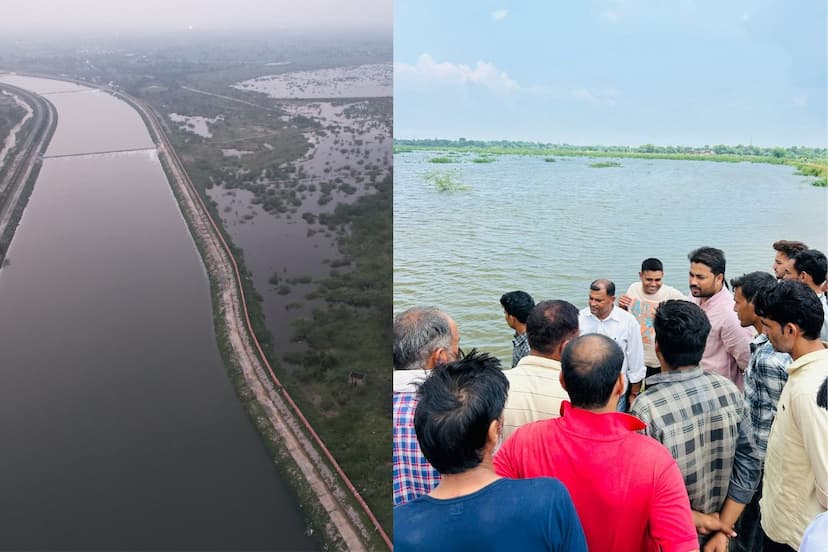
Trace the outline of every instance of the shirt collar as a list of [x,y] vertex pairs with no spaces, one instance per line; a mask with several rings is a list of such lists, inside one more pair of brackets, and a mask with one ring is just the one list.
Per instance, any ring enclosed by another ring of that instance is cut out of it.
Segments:
[[803,355],[786,367],[787,374],[792,374],[806,365],[811,363],[811,362],[824,360],[828,362],[828,342],[822,342],[823,349]]
[[414,370],[393,370],[393,393],[415,393],[417,390],[418,384],[422,383],[428,375],[428,371],[420,369]]
[[750,348],[751,352],[755,352],[759,348],[768,342],[768,338],[766,334],[760,333],[755,336],[750,344]]
[[617,307],[614,305],[608,316],[604,320],[600,319],[596,316],[587,308],[587,316],[591,317],[600,322],[605,322],[611,320],[619,321],[623,318],[622,310]]
[[568,401],[563,401],[561,407],[561,414],[565,423],[577,426],[579,433],[584,432],[594,436],[608,436],[613,437],[627,432],[644,430],[647,425],[635,416],[619,412],[597,413],[575,407]]
[[667,383],[672,382],[685,381],[702,376],[704,373],[700,366],[696,366],[692,368],[677,370],[673,370],[666,372],[661,372],[646,378],[645,383],[647,387],[660,383]]
[[536,355],[530,353],[530,354],[521,358],[515,368],[522,366],[530,366],[544,368],[551,368],[561,371],[561,366],[560,361]]

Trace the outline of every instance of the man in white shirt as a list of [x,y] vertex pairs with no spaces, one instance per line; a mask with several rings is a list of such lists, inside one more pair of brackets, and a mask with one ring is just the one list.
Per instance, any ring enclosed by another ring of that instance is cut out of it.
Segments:
[[625,392],[618,404],[618,411],[624,412],[628,410],[628,405],[637,397],[646,373],[644,358],[643,343],[638,321],[629,313],[615,306],[615,283],[606,279],[599,279],[591,282],[589,294],[589,307],[581,310],[579,314],[580,334],[597,333],[610,337],[620,346],[624,353],[624,364],[622,369],[626,386]]
[[637,319],[640,329],[644,350],[644,359],[647,377],[660,372],[660,365],[654,349],[655,337],[653,321],[657,307],[661,302],[672,299],[687,299],[678,289],[663,284],[664,271],[662,262],[656,258],[648,258],[641,263],[640,282],[632,283],[625,294],[619,297],[618,306],[629,312]]
[[504,409],[503,434],[504,441],[518,428],[531,422],[560,416],[561,403],[570,398],[560,382],[561,368],[560,362],[563,350],[570,340],[578,336],[579,313],[575,306],[565,301],[556,300],[539,302],[527,316],[526,329],[531,352],[519,360],[515,368],[504,372],[510,384],[507,402]]

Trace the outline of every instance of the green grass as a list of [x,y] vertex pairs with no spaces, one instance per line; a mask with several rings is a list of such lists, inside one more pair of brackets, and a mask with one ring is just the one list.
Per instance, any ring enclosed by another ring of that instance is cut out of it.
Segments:
[[474,163],[492,163],[496,161],[495,157],[491,156],[482,156],[472,159],[473,164]]
[[543,159],[545,160],[543,161],[548,162],[556,162],[557,160],[556,158],[552,157],[547,157]]
[[622,165],[623,164],[616,162],[612,161],[608,161],[606,162],[602,162],[594,163],[590,164],[590,167],[595,168],[604,168],[621,167]]
[[443,164],[456,163],[457,161],[458,160],[448,157],[443,156],[439,157],[435,157],[429,160],[430,163],[439,164]]
[[450,192],[465,191],[472,190],[470,186],[461,183],[458,179],[456,171],[443,172],[437,171],[431,171],[425,175],[425,180],[435,188],[438,192]]

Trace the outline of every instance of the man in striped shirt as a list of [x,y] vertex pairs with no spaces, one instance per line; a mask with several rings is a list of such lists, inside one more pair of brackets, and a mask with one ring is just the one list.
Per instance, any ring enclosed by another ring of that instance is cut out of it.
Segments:
[[519,427],[534,421],[560,416],[561,403],[569,397],[560,382],[561,367],[560,362],[563,349],[570,340],[578,336],[579,330],[578,309],[566,301],[556,300],[539,302],[527,317],[527,332],[530,348],[530,354],[522,358],[514,369],[505,372],[510,384],[508,398],[504,411],[503,435],[505,440]]

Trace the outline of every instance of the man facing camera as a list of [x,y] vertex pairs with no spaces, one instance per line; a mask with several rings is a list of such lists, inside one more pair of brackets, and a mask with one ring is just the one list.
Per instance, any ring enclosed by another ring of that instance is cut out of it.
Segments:
[[514,480],[502,478],[495,473],[491,458],[502,431],[502,413],[509,385],[497,359],[474,351],[463,359],[435,368],[418,390],[418,403],[415,415],[415,428],[421,450],[428,460],[441,474],[440,484],[429,493],[394,509],[394,538],[396,552],[417,551],[517,550],[524,551],[587,551],[586,544],[581,526],[566,488],[555,479]]

